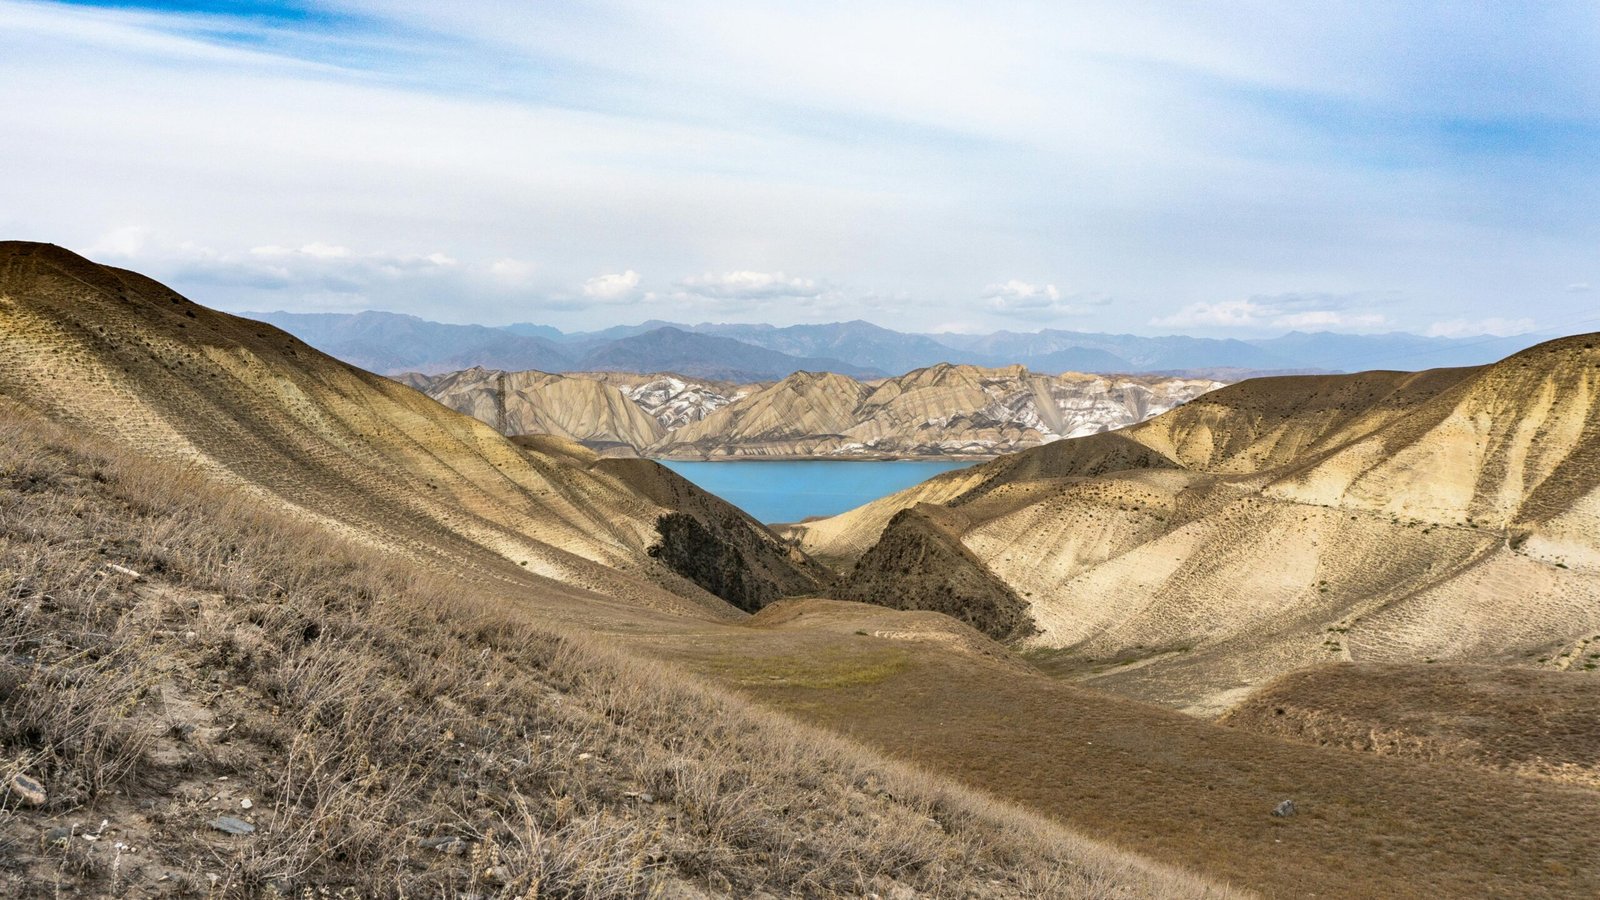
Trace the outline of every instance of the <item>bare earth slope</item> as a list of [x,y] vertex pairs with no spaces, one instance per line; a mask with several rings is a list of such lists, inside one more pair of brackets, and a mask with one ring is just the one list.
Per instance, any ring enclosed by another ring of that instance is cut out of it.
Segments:
[[[8,245],[0,277],[0,406],[58,420],[58,436],[3,463],[1,659],[24,670],[27,695],[9,692],[2,777],[44,770],[55,800],[21,811],[5,799],[0,852],[49,866],[49,828],[138,815],[187,858],[200,892],[214,863],[234,886],[262,888],[293,855],[339,872],[340,857],[380,894],[417,872],[455,893],[518,894],[532,887],[595,896],[629,895],[643,868],[715,894],[829,896],[911,889],[936,896],[1168,896],[1206,889],[1184,879],[1148,880],[1126,861],[1111,881],[1082,878],[1091,857],[1035,818],[1006,826],[938,781],[946,775],[1140,854],[1277,896],[1592,896],[1600,797],[1583,787],[1317,747],[1216,724],[1031,672],[1010,650],[944,615],[816,598],[784,600],[744,617],[650,555],[663,512],[714,518],[714,503],[665,504],[682,488],[553,437],[513,443],[409,390],[312,355],[268,329],[188,305],[161,289],[39,245]],[[1123,544],[1182,516],[1194,521],[1247,488],[1176,469],[1113,439],[1039,469],[1049,477],[988,486],[946,522],[990,522],[1019,500],[1048,513],[1051,486],[1080,484]],[[806,736],[739,719],[662,687],[704,692],[686,670],[921,766],[924,776],[900,775],[868,752],[852,767]],[[256,836],[236,839],[206,829],[222,774],[263,788]],[[552,628],[674,664],[636,676],[538,648]],[[80,796],[73,771],[99,771],[95,759],[138,761],[141,773]],[[114,442],[126,463],[83,459],[71,439],[87,430]],[[419,840],[467,831],[467,866],[444,862]],[[1120,458],[1143,459],[1151,467],[1079,477]],[[150,570],[130,585],[104,562]],[[1286,797],[1302,804],[1292,820],[1268,815]],[[959,533],[973,561],[999,571]]]
[[1565,656],[1561,664],[1577,671],[1543,670],[1467,665],[1336,664],[1303,669],[1273,681],[1227,714],[1222,721],[1231,726],[1317,744],[1383,755],[1454,763],[1600,789],[1600,674],[1594,673],[1600,653],[1600,640],[1592,646]]
[[[576,439],[596,449],[630,448],[635,452],[674,458],[988,456],[1137,423],[1220,386],[1216,381],[1150,376],[1041,375],[1017,366],[999,369],[943,364],[870,383],[831,373],[798,372],[773,384],[735,385],[693,380],[670,374],[646,376],[602,372],[560,375],[475,369],[438,376],[408,374],[397,378],[447,405],[489,423],[505,434],[551,434]],[[624,396],[648,415],[640,416],[625,406]]]
[[666,429],[638,403],[613,386],[594,380],[531,371],[513,372],[475,368],[438,376],[405,375],[397,378],[451,408],[485,422],[504,435],[551,435],[570,439],[591,446],[649,447],[666,435]]
[[613,475],[574,464],[562,456],[517,448],[484,424],[447,411],[414,391],[329,358],[275,328],[206,309],[137,274],[100,266],[49,245],[0,243],[0,393],[57,421],[91,430],[150,453],[193,464],[357,538],[460,563],[485,551],[551,581],[554,594],[593,591],[615,601],[716,615],[732,614],[732,610],[646,553],[659,538],[657,521],[669,511]]
[[1600,630],[1600,352],[1592,335],[1545,343],[1485,369],[1261,379],[1227,387],[1118,435],[1123,451],[1106,466],[1075,469],[1058,461],[1100,456],[1075,440],[1032,450],[790,532],[811,554],[836,564],[861,554],[898,508],[931,500],[962,510],[964,546],[1028,603],[1039,633],[1027,641],[1053,669],[1119,691],[1204,713],[1220,712],[1256,684],[1300,666],[1343,659],[1396,662],[1529,660],[1553,655]]

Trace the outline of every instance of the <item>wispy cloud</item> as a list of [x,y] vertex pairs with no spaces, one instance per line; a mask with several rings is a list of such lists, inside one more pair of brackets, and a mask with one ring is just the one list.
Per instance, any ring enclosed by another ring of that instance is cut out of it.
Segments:
[[[230,5],[246,15],[176,11],[158,2],[98,5],[0,0],[0,107],[19,111],[0,132],[0,229],[84,249],[123,226],[215,249],[218,260],[191,260],[150,243],[121,259],[222,305],[310,306],[337,298],[457,320],[549,317],[570,328],[610,324],[629,307],[583,289],[596,274],[649,273],[633,290],[731,316],[792,321],[876,297],[903,328],[960,320],[1028,328],[1065,315],[1097,329],[1426,327],[1443,319],[1504,317],[1506,304],[1540,304],[1540,318],[1572,318],[1584,298],[1549,285],[1549,272],[1586,272],[1600,231],[1592,211],[1600,180],[1600,23],[1582,2],[1544,4],[1539,14],[1417,2],[1336,9],[1006,0],[997,5],[687,0],[669,7],[622,0],[577,4],[329,0],[297,5]],[[1296,306],[1262,300],[1303,284],[1330,295],[1365,289],[1397,298],[1379,308]],[[1012,272],[1035,293],[982,287]],[[352,249],[345,260],[315,259],[316,244]],[[267,246],[294,250],[275,260],[251,255]]]
[[777,299],[813,300],[823,296],[827,290],[811,278],[792,277],[780,272],[735,271],[722,273],[709,273],[683,278],[676,283],[685,293],[705,298],[745,300],[755,301]]
[[642,277],[635,271],[630,269],[620,273],[613,273],[598,275],[587,279],[582,286],[582,295],[602,303],[613,303],[627,301],[637,296]]
[[1040,319],[1042,323],[1047,323],[1057,317],[1073,311],[1071,305],[1064,300],[1061,291],[1053,284],[1036,284],[1012,278],[1004,283],[992,284],[985,288],[980,299],[989,312],[1002,316]]
[[1425,332],[1428,336],[1458,338],[1484,336],[1506,337],[1530,333],[1536,330],[1536,321],[1531,318],[1515,318],[1492,317],[1478,320],[1455,319],[1436,322],[1429,326]]
[[1257,331],[1311,330],[1370,331],[1390,324],[1388,317],[1369,308],[1373,298],[1362,295],[1345,295],[1286,293],[1286,294],[1190,304],[1169,315],[1155,317],[1150,324],[1160,327],[1178,329],[1211,329]]

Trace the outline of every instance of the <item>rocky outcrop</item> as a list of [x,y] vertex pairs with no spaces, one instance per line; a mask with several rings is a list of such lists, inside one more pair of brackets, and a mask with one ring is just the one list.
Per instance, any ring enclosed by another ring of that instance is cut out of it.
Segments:
[[670,512],[657,518],[655,528],[658,538],[648,549],[649,555],[709,592],[746,611],[754,612],[779,598],[820,594],[834,581],[830,572],[784,543],[767,528],[736,507],[704,491],[660,464],[644,459],[605,459],[595,462],[595,469],[624,481]]
[[905,610],[921,610],[945,613],[1000,641],[1008,641],[1028,636],[1036,630],[1025,601],[962,545],[957,517],[947,509],[926,505],[900,511],[889,523],[879,541],[857,563],[838,591],[840,597]]

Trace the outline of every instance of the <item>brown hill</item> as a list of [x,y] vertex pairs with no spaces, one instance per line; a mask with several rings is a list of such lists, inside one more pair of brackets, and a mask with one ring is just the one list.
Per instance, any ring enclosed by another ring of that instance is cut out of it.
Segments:
[[571,438],[599,450],[689,459],[788,456],[890,457],[990,456],[1078,435],[1093,434],[1139,422],[1221,385],[1215,381],[1147,376],[1040,375],[1018,366],[1000,369],[944,364],[869,383],[835,374],[800,372],[771,384],[731,385],[664,374],[646,376],[606,372],[557,375],[476,369],[436,376],[406,374],[396,379],[509,435],[548,434]]
[[923,485],[831,520],[797,526],[789,533],[820,560],[850,560],[861,554],[898,508],[932,501],[962,510],[962,544],[1027,602],[1040,633],[1026,641],[1056,670],[1116,690],[1202,712],[1220,712],[1254,685],[1298,667],[1338,659],[1388,662],[1521,660],[1553,655],[1599,629],[1600,425],[1596,338],[1578,337],[1545,344],[1482,369],[1260,379],[1225,388],[1119,434],[1115,454],[1081,439],[1049,445]]
[[1316,744],[1390,756],[1442,762],[1596,788],[1600,785],[1600,675],[1593,674],[1600,656],[1599,637],[1579,650],[1551,660],[1571,671],[1467,665],[1421,664],[1336,664],[1297,671],[1271,682],[1228,713],[1221,721],[1230,726]]
[[[147,310],[120,316],[115,286],[98,298],[51,265],[8,257],[0,328],[0,502],[0,572],[15,573],[0,623],[0,781],[8,788],[0,812],[0,889],[129,894],[132,875],[194,893],[335,893],[672,895],[1186,896],[1216,889],[1095,845],[1058,827],[1064,823],[1153,858],[1273,895],[1440,896],[1590,895],[1595,891],[1597,793],[1584,787],[1321,747],[1219,725],[1044,676],[993,641],[944,615],[821,599],[787,599],[744,617],[649,555],[672,484],[635,484],[571,441],[548,437],[515,444],[415,394],[313,356],[301,370],[268,330],[257,348],[230,336],[245,323],[225,316],[190,341],[186,308],[150,287],[128,294]],[[1123,543],[1247,491],[1219,476],[1161,467],[1083,477],[1057,475],[993,486],[955,511],[946,524],[986,523],[1025,494],[1048,535],[1050,485],[1080,485],[1085,514],[1117,518]],[[206,824],[224,812],[253,818],[253,835],[225,835]],[[618,565],[542,549],[548,540],[618,555]],[[49,795],[43,806],[27,806],[14,776],[40,776]],[[566,563],[568,570],[535,574],[508,547]],[[707,679],[788,714],[774,718],[706,686]],[[951,777],[1032,811],[1024,815],[947,784]],[[584,506],[634,540],[592,535]],[[794,719],[835,730],[868,745],[832,742]],[[1284,798],[1301,804],[1289,820],[1268,814]],[[61,252],[28,246],[5,249],[18,258]],[[90,842],[73,824],[109,822]],[[1000,556],[967,549],[992,572]],[[236,789],[259,802],[241,814]],[[913,774],[878,753],[916,763]]]
[[436,376],[409,374],[396,378],[455,410],[483,421],[505,435],[550,435],[576,441],[592,447],[648,447],[664,437],[667,431],[637,403],[617,389],[599,381],[531,371],[513,372],[475,368]]
[[924,610],[945,613],[992,637],[1003,641],[1024,637],[1035,631],[1025,602],[961,545],[957,514],[940,507],[922,505],[898,512],[887,525],[879,541],[857,561],[850,574],[835,593],[843,599],[870,601],[902,610]]
[[[163,458],[178,460],[265,496],[298,515],[368,541],[456,565],[487,552],[550,581],[552,594],[578,598],[595,591],[608,599],[667,609],[731,616],[730,608],[646,553],[659,540],[658,521],[672,512],[617,476],[535,448],[519,449],[478,421],[449,412],[416,392],[323,355],[278,329],[200,307],[142,275],[101,266],[49,245],[0,243],[0,394],[47,416]],[[751,541],[773,541],[763,529],[748,536]]]

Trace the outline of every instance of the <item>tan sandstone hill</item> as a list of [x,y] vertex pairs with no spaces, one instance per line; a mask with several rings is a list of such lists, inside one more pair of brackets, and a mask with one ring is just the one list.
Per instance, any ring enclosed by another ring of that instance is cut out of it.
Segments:
[[650,446],[666,435],[666,428],[636,402],[616,388],[600,381],[531,371],[511,372],[476,368],[435,376],[408,374],[396,378],[453,409],[483,421],[505,435],[549,435],[573,440],[595,449],[628,449]]
[[[1357,753],[1207,721],[1042,674],[1007,647],[944,615],[817,597],[783,599],[748,617],[707,591],[748,599],[802,589],[821,576],[730,509],[642,460],[606,459],[566,437],[509,439],[404,387],[330,360],[270,328],[198,307],[154,283],[41,244],[0,244],[0,780],[7,792],[0,816],[0,893],[300,895],[302,888],[347,894],[649,896],[1229,896],[1228,889],[1131,858],[1129,851],[1271,896],[1593,896],[1600,796],[1584,787],[1485,769]],[[1217,577],[1298,572],[1295,542],[1243,528],[1241,501],[1310,514],[1308,504],[1266,494],[1279,475],[1195,472],[1164,451],[1131,445],[1125,433],[1064,442],[929,488],[961,504],[913,511],[877,559],[917,571],[907,598],[931,605],[952,565],[997,615],[1021,606],[1046,637],[1076,626],[1051,604],[1073,601],[1084,618],[1109,605],[1125,621],[1212,576],[1196,553],[1187,583],[1049,598],[1018,583],[1114,567],[1116,547],[1162,577],[1148,546],[1193,524],[1217,530],[1217,552],[1274,544]],[[1175,678],[1134,648],[1127,671],[1162,674],[1167,704],[1246,656],[1228,654]],[[1541,462],[1523,471],[1548,472],[1516,514],[1544,541],[1541,499],[1564,470]],[[1355,537],[1376,512],[1325,510]],[[995,523],[1017,530],[1001,550],[972,538]],[[1312,530],[1333,555],[1362,550],[1361,541]],[[249,836],[217,831],[219,811],[253,822]],[[1492,535],[1463,525],[1447,530],[1465,543]],[[1303,810],[1290,820],[1269,813],[1289,797]],[[1243,585],[1236,603],[1261,605],[1255,584]],[[92,842],[73,827],[105,820]],[[1066,654],[1060,666],[1101,665]]]
[[[751,457],[915,457],[938,456],[987,457],[1071,437],[1097,433],[1137,423],[1222,385],[1217,381],[1140,376],[1042,375],[1021,368],[987,369],[966,365],[938,365],[890,379],[864,383],[838,374],[800,372],[773,384],[735,385],[664,374],[644,376],[625,373],[512,373],[475,369],[439,376],[408,374],[397,378],[451,407],[493,425],[504,434],[549,434],[576,439],[595,449],[613,453],[628,448],[646,455],[688,459]],[[624,396],[660,426],[658,430],[620,405]]]
[[[550,580],[557,594],[579,590],[653,607],[730,614],[731,609],[648,553],[663,540],[658,523],[675,511],[613,473],[538,449],[520,449],[480,422],[450,412],[415,391],[327,357],[275,328],[207,309],[136,273],[97,265],[57,247],[13,242],[0,245],[0,395],[63,422],[164,458],[180,460],[271,498],[299,515],[374,542],[450,561],[474,558],[483,551]],[[774,544],[772,536],[753,523],[737,523],[755,528],[749,540]],[[624,399],[615,410],[655,423]],[[580,418],[554,420],[569,430],[584,430]],[[610,390],[590,381],[576,390]]]
[[934,501],[961,512],[963,545],[1027,603],[1039,633],[1025,641],[1051,669],[1106,687],[1201,712],[1216,712],[1272,676],[1323,661],[1421,662],[1426,659],[1519,662],[1551,657],[1600,630],[1600,355],[1593,335],[1545,343],[1488,368],[1263,379],[1230,386],[1119,434],[1057,443],[929,482],[836,518],[789,528],[808,551],[843,570],[866,553],[897,510]]

